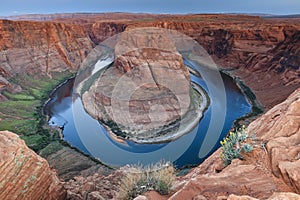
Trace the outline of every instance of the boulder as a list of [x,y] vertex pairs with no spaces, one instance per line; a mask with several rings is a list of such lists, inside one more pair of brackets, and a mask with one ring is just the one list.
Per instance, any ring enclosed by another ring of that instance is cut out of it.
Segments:
[[0,179],[0,199],[4,200],[19,199],[30,199],[34,200],[47,199],[57,200],[66,198],[66,192],[55,171],[50,168],[46,160],[37,155],[36,153],[27,147],[24,141],[20,139],[17,135],[8,131],[0,131],[0,161],[1,159],[0,170],[1,174]]

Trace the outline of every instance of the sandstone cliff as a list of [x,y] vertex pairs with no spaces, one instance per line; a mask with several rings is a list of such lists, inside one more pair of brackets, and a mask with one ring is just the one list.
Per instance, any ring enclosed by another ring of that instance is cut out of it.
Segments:
[[299,66],[300,58],[299,54],[300,44],[299,20],[274,20],[259,18],[260,17],[209,15],[198,15],[198,16],[182,18],[174,21],[170,20],[154,22],[150,22],[143,26],[154,26],[172,29],[182,32],[198,41],[207,51],[218,65],[221,68],[229,70],[231,74],[238,77],[248,85],[255,94],[257,98],[267,110],[286,99],[293,91],[299,87]]
[[292,192],[300,194],[299,188],[300,178],[300,174],[299,170],[300,166],[300,131],[299,127],[300,123],[300,88],[291,94],[287,100],[271,109],[265,114],[250,124],[247,131],[258,135],[258,146],[253,152],[245,156],[245,160],[236,160],[230,165],[222,170],[220,161],[220,150],[217,151],[203,163],[194,169],[186,176],[178,180],[176,192],[169,199],[191,199],[198,196],[204,199],[215,199],[219,196],[228,196],[229,194],[244,195],[248,195],[260,199],[268,198],[275,192]]
[[11,87],[9,79],[18,73],[46,73],[51,74],[52,71],[63,71],[69,69],[77,69],[82,61],[95,45],[108,38],[129,28],[151,26],[173,29],[181,32],[197,40],[207,51],[221,68],[231,69],[232,74],[242,79],[254,92],[259,101],[268,109],[281,102],[299,86],[299,44],[299,32],[300,24],[298,19],[265,19],[256,17],[233,15],[198,15],[176,16],[155,16],[142,18],[129,16],[125,20],[109,19],[103,19],[101,15],[97,16],[93,15],[84,19],[79,17],[71,18],[67,17],[53,22],[35,22],[0,20],[0,71],[1,79],[0,84],[1,90]]
[[63,199],[66,197],[66,191],[59,180],[55,171],[51,170],[46,160],[37,155],[26,146],[25,142],[16,135],[7,131],[0,131],[0,170],[1,174],[0,179],[0,199],[4,200],[21,199],[54,199],[52,200]]

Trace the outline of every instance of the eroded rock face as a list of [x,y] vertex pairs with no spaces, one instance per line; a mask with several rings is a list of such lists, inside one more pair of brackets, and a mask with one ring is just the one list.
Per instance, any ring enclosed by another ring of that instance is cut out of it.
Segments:
[[[287,100],[271,109],[265,114],[250,124],[248,128],[248,133],[256,133],[259,141],[254,151],[245,156],[245,160],[233,160],[232,164],[222,170],[222,162],[219,158],[221,151],[217,151],[204,162],[183,178],[179,178],[175,188],[175,192],[169,199],[191,199],[199,195],[209,199],[216,199],[222,196],[229,199],[249,199],[280,198],[286,194],[275,194],[272,197],[273,192],[293,192],[299,194],[300,160],[300,133],[299,129],[300,121],[300,88],[292,93]],[[242,197],[228,196],[229,194],[242,195],[248,195],[252,197]],[[292,194],[287,194],[292,199],[297,199],[300,195]],[[266,149],[262,148],[265,144]]]
[[89,199],[95,199],[99,200],[106,199],[117,199],[118,193],[118,184],[120,183],[121,179],[124,174],[124,171],[120,170],[116,170],[113,174],[107,175],[102,175],[104,174],[100,171],[90,176],[86,177],[78,176],[71,180],[65,183],[65,187],[67,190],[67,199],[73,200],[74,199],[85,199],[86,197]]
[[218,66],[224,69],[234,69],[231,74],[240,78],[251,88],[259,102],[268,110],[285,100],[293,91],[299,87],[299,76],[300,70],[299,65],[300,59],[299,48],[300,50],[299,30],[300,26],[299,19],[284,20],[274,19],[265,19],[257,17],[237,16],[208,15],[204,16],[198,15],[193,22],[188,22],[194,17],[183,17],[175,22],[170,20],[155,22],[148,22],[148,26],[153,26],[172,29],[179,31],[193,38],[203,46],[212,57]]
[[271,165],[273,174],[277,177],[283,179],[295,192],[300,193],[300,175],[299,171],[300,167],[300,89],[298,89],[285,101],[278,105],[273,108],[268,112],[254,122],[250,124],[249,131],[257,134],[263,140],[269,155]]
[[77,151],[71,148],[67,147],[62,147],[61,149],[56,152],[46,156],[42,154],[39,154],[47,160],[49,164],[52,168],[56,169],[58,175],[61,180],[66,181],[70,180],[71,179],[76,176],[80,176],[81,175],[85,177],[93,174],[100,170],[105,174],[107,174],[112,170],[106,169],[106,167],[93,161],[87,157],[83,155]]
[[16,135],[7,131],[0,131],[0,161],[1,159],[0,170],[1,174],[0,179],[0,199],[6,200],[17,199],[54,199],[52,200],[63,199],[66,197],[66,191],[59,180],[55,171],[51,170],[46,160],[37,155],[26,146],[25,142]]
[[[115,47],[115,61],[113,66],[105,71],[93,84],[89,91],[83,94],[83,103],[87,111],[96,119],[107,122],[112,121],[118,124],[122,129],[127,130],[134,134],[138,135],[153,129],[157,129],[181,119],[190,107],[190,81],[189,72],[183,63],[183,59],[177,51],[173,41],[168,36],[163,29],[148,29],[137,29],[122,33]],[[150,137],[146,135],[142,137]]]
[[[46,22],[35,22],[0,20],[0,75],[7,79],[13,77],[18,73],[50,73],[54,71],[64,71],[70,69],[77,69],[83,60],[93,47],[109,37],[130,28],[143,27],[158,27],[176,30],[190,36],[203,46],[221,68],[234,69],[233,74],[241,78],[254,92],[258,100],[268,110],[288,97],[299,85],[299,48],[299,30],[300,26],[299,19],[265,19],[258,17],[239,15],[189,15],[185,16],[167,15],[137,15],[120,13],[122,14],[90,15],[78,15],[74,14],[58,16],[34,16],[19,19],[31,19],[50,20]],[[135,20],[143,17],[154,20]],[[0,91],[6,89],[0,84]],[[58,19],[53,21],[50,19]]]
[[[296,200],[300,199],[300,195],[293,193],[284,192],[280,193],[275,193],[266,200],[270,200],[281,199],[284,200]],[[233,195],[228,195],[230,196],[226,199],[229,200],[257,200],[259,199],[255,198],[245,195],[243,196],[239,196],[232,194]]]

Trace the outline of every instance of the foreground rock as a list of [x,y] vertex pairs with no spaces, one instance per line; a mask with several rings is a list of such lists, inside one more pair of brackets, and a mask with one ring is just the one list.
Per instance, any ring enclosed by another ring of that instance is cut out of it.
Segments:
[[[300,199],[300,195],[294,193],[286,192],[276,192],[268,198],[265,200],[298,200]],[[215,199],[220,200],[259,200],[261,199],[250,197],[252,196],[244,195],[241,196],[237,195],[231,194],[227,197],[228,196],[219,196]],[[134,199],[135,200],[167,200],[168,198],[169,197],[165,197],[165,198],[159,195],[158,193],[154,192],[150,192],[145,195],[140,195],[140,196]],[[193,198],[193,200],[208,200],[211,198],[207,198],[204,196],[200,194]]]
[[117,199],[118,193],[118,185],[123,175],[123,171],[116,171],[112,174],[108,175],[107,176],[103,175],[101,171],[99,171],[91,176],[85,177],[81,176],[77,176],[65,183],[65,187],[67,190],[67,199],[73,200],[76,199],[80,200],[85,199],[93,199],[97,200],[110,199]]
[[[286,192],[287,193],[281,192],[283,193],[275,193],[268,198],[266,199],[269,200],[296,200],[300,199],[300,195],[294,193],[290,193]],[[232,195],[234,194],[228,196],[227,200],[259,200],[259,199],[248,196],[246,195],[242,196]]]
[[250,132],[256,133],[260,138],[265,146],[268,153],[269,160],[271,169],[274,175],[278,178],[283,179],[286,184],[295,192],[300,193],[300,121],[300,89],[298,89],[285,101],[272,109],[254,122],[250,124],[248,128]]
[[0,158],[1,162],[0,167],[1,176],[0,177],[0,199],[4,200],[19,199],[54,199],[52,200],[63,199],[66,197],[66,192],[58,178],[55,171],[51,170],[46,160],[36,154],[26,146],[24,141],[20,139],[17,135],[7,131],[0,131]]
[[[219,157],[221,152],[219,150],[198,167],[194,169],[185,177],[179,178],[175,188],[175,193],[168,199],[190,199],[194,198],[205,199],[216,199],[222,196],[229,199],[248,199],[229,196],[229,194],[242,195],[248,195],[260,199],[269,198],[275,192],[289,192],[300,193],[299,187],[300,179],[300,132],[299,128],[300,122],[300,87],[284,102],[276,106],[265,114],[250,124],[248,128],[248,133],[256,133],[258,138],[257,145],[253,152],[245,155],[245,160],[234,160],[231,165],[222,170],[223,165]],[[290,199],[297,199],[300,195],[290,194],[283,198]],[[279,196],[285,196],[285,193]]]

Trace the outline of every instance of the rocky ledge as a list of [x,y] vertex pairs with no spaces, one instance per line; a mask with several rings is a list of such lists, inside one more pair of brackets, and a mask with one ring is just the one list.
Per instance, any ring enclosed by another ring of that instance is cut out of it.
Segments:
[[[194,121],[199,121],[208,102],[204,93],[200,88],[196,90],[191,87],[189,71],[183,62],[182,56],[177,51],[174,43],[168,36],[165,30],[154,28],[142,28],[126,31],[120,35],[115,47],[115,60],[113,66],[108,68],[101,73],[91,86],[82,96],[83,103],[85,108],[90,115],[107,125],[116,135],[141,143],[164,142],[172,139],[177,138],[190,130],[188,124]],[[176,137],[169,134],[175,133]],[[186,116],[189,120],[183,120]],[[182,127],[182,121],[186,121]]]
[[6,131],[0,131],[0,170],[1,174],[0,179],[0,199],[4,200],[19,199],[30,199],[34,200],[41,199],[50,199],[54,200],[59,199],[64,199],[66,196],[66,192],[55,171],[50,169],[49,165],[46,160],[42,158],[26,146],[25,142],[19,138],[16,134]]
[[[287,100],[276,106],[250,124],[247,129],[248,133],[255,133],[257,138],[257,146],[253,152],[244,156],[245,160],[233,160],[232,164],[224,168],[223,164],[220,158],[221,149],[217,151],[203,163],[194,169],[187,175],[178,179],[173,191],[177,191],[168,199],[255,199],[266,199],[270,197],[270,199],[299,199],[300,196],[295,194],[272,194],[275,192],[291,192],[300,194],[300,131],[299,127],[300,123],[300,88],[291,94]],[[239,197],[234,195],[250,195],[247,197]],[[256,197],[251,198],[249,196]]]

